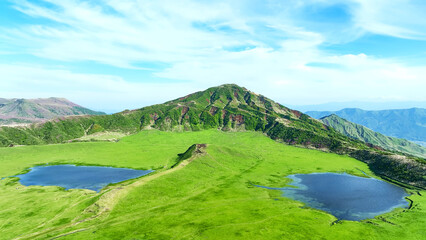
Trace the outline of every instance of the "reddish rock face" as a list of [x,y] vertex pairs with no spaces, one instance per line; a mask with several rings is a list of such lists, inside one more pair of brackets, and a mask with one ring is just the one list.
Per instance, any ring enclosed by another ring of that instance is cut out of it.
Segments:
[[232,120],[236,122],[238,124],[242,124],[244,123],[244,119],[242,115],[238,114],[239,115],[232,115]]
[[194,94],[189,94],[189,95],[179,98],[179,100],[183,100],[188,98],[189,97],[193,95]]
[[181,115],[183,115],[187,113],[189,111],[189,107],[183,107],[181,113]]
[[150,114],[150,116],[155,122],[159,117],[157,113],[153,113],[155,114]]
[[234,97],[237,98],[238,98],[238,94],[235,90],[234,92]]
[[384,151],[386,149],[381,148],[383,147],[377,146],[375,145],[370,143],[366,143],[366,145],[375,149],[378,150]]
[[209,111],[211,115],[215,115],[218,110],[218,108],[214,106],[213,105]]
[[221,118],[224,119],[227,112],[226,110],[222,110],[222,113]]
[[302,113],[296,110],[291,110],[292,113],[299,118],[301,118],[299,117],[303,114]]

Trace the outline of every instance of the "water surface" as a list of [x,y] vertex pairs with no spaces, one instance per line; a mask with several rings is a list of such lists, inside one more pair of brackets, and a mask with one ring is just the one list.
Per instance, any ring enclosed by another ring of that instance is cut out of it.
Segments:
[[283,191],[283,196],[303,202],[308,206],[328,212],[340,219],[351,220],[358,220],[367,219],[388,212],[397,207],[406,207],[409,205],[405,197],[408,196],[404,189],[386,182],[372,178],[359,177],[347,174],[325,173],[316,173],[312,174],[298,174],[287,176],[294,181],[290,184],[295,187],[275,188],[271,189],[279,189]]
[[111,183],[116,183],[130,179],[136,178],[150,173],[153,170],[139,170],[123,168],[104,167],[94,166],[57,165],[50,166],[40,166],[31,168],[31,171],[25,174],[15,176],[20,178],[20,184],[27,186],[33,185],[48,186],[58,186],[63,187],[66,189],[87,189],[96,191],[100,191],[104,187]]

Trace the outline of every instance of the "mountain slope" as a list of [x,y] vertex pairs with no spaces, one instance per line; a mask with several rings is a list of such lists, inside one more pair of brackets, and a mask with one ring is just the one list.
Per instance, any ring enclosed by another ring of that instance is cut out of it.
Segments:
[[393,151],[399,151],[405,153],[411,154],[419,157],[426,158],[426,148],[416,144],[404,139],[389,137],[377,132],[375,132],[361,125],[353,123],[342,118],[334,114],[324,117],[319,119],[328,126],[332,127],[339,132],[349,137],[363,141],[374,145],[379,146],[385,149]]
[[45,123],[22,128],[12,128],[4,127],[0,129],[0,146],[57,143],[61,143],[90,134],[105,131],[117,131],[132,133],[147,129],[157,129],[165,131],[197,131],[205,129],[218,129],[224,131],[259,131],[273,139],[284,143],[329,151],[341,154],[346,154],[369,164],[372,169],[376,174],[408,184],[420,187],[426,187],[426,180],[422,175],[426,168],[424,160],[390,154],[370,147],[361,141],[349,138],[317,120],[311,118],[307,115],[287,108],[265,97],[233,84],[227,84],[191,94],[184,97],[167,102],[131,111],[126,111],[112,115],[94,116],[75,116],[52,120]]
[[385,135],[409,140],[421,143],[426,143],[426,109],[421,108],[401,109],[390,110],[370,111],[354,108],[348,108],[333,112],[328,111],[322,112],[310,111],[305,113],[310,116],[318,119],[328,115],[335,114],[356,124],[360,124]]
[[[226,131],[251,130],[264,132],[274,139],[280,139],[290,144],[309,145],[318,148],[326,148],[337,150],[345,145],[357,145],[357,143],[329,128],[319,121],[297,111],[291,110],[263,96],[254,93],[235,85],[222,85],[222,86],[210,88],[204,91],[194,93],[184,97],[160,104],[106,116],[70,117],[51,121],[41,125],[37,125],[24,129],[3,129],[3,136],[14,144],[58,143],[83,136],[83,135],[105,130],[123,131],[133,133],[143,129],[156,129],[170,131],[196,131],[204,129],[216,128]],[[29,137],[13,137],[13,134],[6,135],[8,131],[15,132],[19,132]]]
[[76,115],[99,115],[105,113],[90,110],[62,98],[41,98],[37,99],[0,99],[0,124],[27,123],[40,122],[45,120],[63,116]]

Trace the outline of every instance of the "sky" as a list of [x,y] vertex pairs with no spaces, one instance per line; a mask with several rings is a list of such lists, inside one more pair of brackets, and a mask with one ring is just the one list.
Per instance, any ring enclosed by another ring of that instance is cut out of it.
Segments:
[[0,0],[0,98],[15,98],[65,97],[78,104],[96,110],[102,110],[110,113],[160,103],[215,86],[228,83],[234,83],[266,96],[284,105],[313,105],[331,102],[373,102],[382,104],[388,102],[409,103],[426,101],[426,1],[422,0],[250,0],[215,1],[199,0],[132,0]]

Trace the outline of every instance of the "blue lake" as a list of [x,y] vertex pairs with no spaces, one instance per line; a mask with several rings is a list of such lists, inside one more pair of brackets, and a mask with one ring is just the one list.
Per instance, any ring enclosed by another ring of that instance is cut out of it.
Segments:
[[152,172],[152,170],[139,170],[123,168],[104,167],[94,166],[57,165],[50,166],[40,166],[31,168],[31,171],[25,174],[14,176],[20,178],[20,184],[27,186],[33,185],[48,186],[59,186],[68,189],[87,189],[97,191],[99,191],[110,183],[116,183],[146,175]]
[[398,207],[408,207],[410,203],[404,198],[409,195],[402,188],[386,182],[372,178],[359,177],[347,174],[325,173],[316,173],[312,174],[298,174],[287,176],[293,180],[291,187],[279,188],[274,188],[264,187],[270,189],[283,190],[283,196],[299,201],[304,202],[307,206],[329,212],[340,220],[361,220],[371,218],[390,211]]

